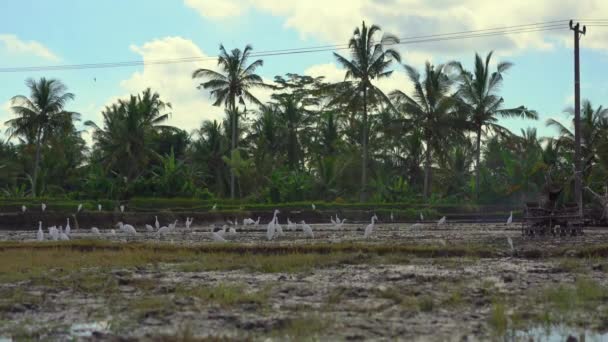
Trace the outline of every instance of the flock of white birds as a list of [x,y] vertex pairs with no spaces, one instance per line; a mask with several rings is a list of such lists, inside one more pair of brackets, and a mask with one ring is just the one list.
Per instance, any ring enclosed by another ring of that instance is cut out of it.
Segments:
[[[36,237],[38,241],[52,240],[55,241],[63,241],[70,240],[71,229],[69,217],[67,218],[65,228],[61,225],[48,227],[48,239],[45,234],[40,220]],[[227,220],[225,224],[219,230],[214,226],[210,226],[209,237],[212,241],[225,242],[229,239],[237,236],[238,221]],[[145,233],[153,234],[158,238],[176,230],[178,219],[162,227],[156,215],[154,225],[145,224]],[[272,219],[268,223],[266,227],[266,240],[272,240],[281,237],[285,234],[278,218],[279,210],[274,211]],[[118,222],[116,226],[123,235],[137,235],[141,233],[132,225]],[[363,237],[367,239],[371,238],[374,231],[375,224],[378,218],[375,214],[371,218],[371,223],[365,227]],[[299,224],[301,230],[306,238],[310,239],[314,239],[314,233],[312,227],[302,220]],[[340,229],[346,221],[346,218],[340,219],[336,213],[335,219],[332,215],[330,221],[334,228]],[[255,221],[251,218],[242,219],[243,226],[250,226],[258,227],[260,223],[260,216]],[[298,231],[298,223],[293,222],[287,217],[287,229],[293,232]],[[184,223],[185,231],[191,231],[191,227],[193,222],[193,218],[187,217]],[[440,226],[446,224],[447,220],[446,216],[442,216],[435,225]],[[90,230],[93,235],[98,236],[102,235],[98,227],[92,227]],[[507,225],[511,225],[513,221],[513,213],[511,212],[506,222]],[[512,239],[509,236],[508,241],[510,249],[514,251]],[[410,228],[419,228],[424,225],[421,223],[415,223]],[[108,234],[114,236],[118,233],[113,229],[110,229]],[[82,210],[82,203],[77,206],[77,213]],[[46,204],[42,203],[41,208],[43,212],[46,210]],[[23,204],[22,209],[23,214],[27,211],[27,207]],[[390,214],[390,221],[395,220],[392,211]],[[122,204],[119,211],[124,212],[125,208]],[[424,216],[420,212],[420,220],[424,221]],[[100,212],[102,207],[100,203],[97,208]],[[316,210],[315,204],[311,204],[313,210]]]

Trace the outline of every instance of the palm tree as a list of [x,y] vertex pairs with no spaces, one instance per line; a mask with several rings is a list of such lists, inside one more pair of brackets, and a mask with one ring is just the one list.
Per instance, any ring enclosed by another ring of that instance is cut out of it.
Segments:
[[490,63],[493,52],[489,52],[484,61],[479,54],[475,54],[475,67],[473,73],[465,71],[460,63],[452,63],[460,69],[460,79],[461,85],[458,92],[458,97],[460,101],[461,110],[469,114],[473,130],[476,136],[476,195],[479,199],[480,164],[481,140],[482,134],[486,134],[490,131],[509,133],[507,129],[497,124],[498,117],[519,117],[533,119],[539,118],[536,111],[530,110],[523,106],[510,109],[503,109],[504,101],[498,94],[503,81],[503,75],[508,69],[512,67],[512,63],[506,62],[502,62],[498,64],[495,72],[490,71]]
[[69,112],[64,109],[67,102],[75,98],[74,94],[67,92],[67,88],[61,81],[54,79],[50,79],[42,78],[37,81],[33,79],[27,79],[26,84],[30,91],[30,98],[23,95],[17,95],[11,99],[11,108],[17,117],[4,123],[9,126],[8,132],[10,137],[17,136],[23,137],[28,144],[35,144],[36,148],[31,193],[34,198],[37,194],[36,190],[40,157],[41,145],[52,135],[54,131],[73,125],[72,121],[79,118],[79,114],[74,112]]
[[222,126],[220,122],[205,120],[197,131],[199,139],[193,143],[194,159],[199,163],[204,165],[208,175],[213,177],[217,194],[221,195],[225,194],[224,188],[225,180],[223,173],[225,166],[222,158],[227,152],[229,143],[228,138],[222,132]]
[[[593,166],[602,159],[601,156],[605,156],[607,134],[608,130],[608,109],[601,106],[594,108],[590,101],[586,100],[582,104],[581,117],[581,159],[583,167],[583,174],[589,175]],[[572,157],[574,153],[574,133],[567,127],[558,121],[553,119],[547,119],[547,126],[557,128],[559,133],[557,140],[557,145],[569,152]],[[574,108],[568,108],[564,111],[574,117]]]
[[434,66],[427,62],[425,68],[425,78],[421,81],[419,72],[409,65],[404,65],[407,75],[414,85],[414,95],[411,97],[399,90],[392,91],[391,96],[395,101],[396,107],[408,116],[410,120],[422,129],[422,136],[425,144],[424,161],[424,178],[423,197],[426,202],[430,193],[432,165],[432,154],[441,149],[443,141],[455,132],[454,127],[456,123],[452,115],[456,100],[450,95],[453,81],[446,73],[447,66],[442,65]]
[[[245,100],[260,105],[261,103],[250,91],[250,89],[257,88],[267,88],[272,89],[272,86],[264,83],[262,78],[255,73],[256,69],[263,66],[263,60],[259,59],[248,65],[246,65],[252,51],[252,47],[248,44],[242,52],[240,49],[233,49],[229,54],[225,49],[223,45],[220,45],[220,54],[218,58],[218,63],[222,73],[207,69],[198,69],[193,72],[192,77],[206,79],[197,88],[210,89],[210,95],[215,99],[214,106],[220,106],[223,104],[230,113],[236,113],[237,102],[245,106]],[[231,150],[237,149],[238,125],[238,115],[232,115],[232,127]],[[235,197],[235,175],[233,170],[231,170],[231,198]]]
[[349,42],[349,47],[351,54],[350,60],[336,53],[334,55],[338,63],[346,69],[345,83],[350,83],[351,87],[344,87],[349,90],[352,86],[355,91],[341,95],[357,102],[362,97],[363,116],[361,121],[363,126],[361,139],[362,153],[361,186],[361,201],[367,201],[366,181],[368,161],[368,102],[383,101],[390,104],[390,102],[384,93],[372,83],[372,81],[388,77],[393,73],[388,69],[393,60],[400,61],[400,56],[397,51],[386,47],[387,45],[399,43],[398,37],[385,33],[380,40],[374,38],[381,30],[380,26],[373,25],[368,28],[363,21],[361,28],[356,28]]
[[171,108],[171,104],[163,102],[158,93],[154,93],[148,88],[142,94],[130,96],[129,100],[120,100],[108,107],[102,112],[103,118],[103,129],[90,120],[84,124],[94,129],[93,136],[97,148],[101,153],[101,161],[107,169],[117,171],[128,179],[133,179],[142,174],[152,159],[159,160],[161,156],[156,153],[154,149],[153,135],[163,130],[171,130],[176,128],[162,124],[168,119],[170,114],[165,112],[166,108]]

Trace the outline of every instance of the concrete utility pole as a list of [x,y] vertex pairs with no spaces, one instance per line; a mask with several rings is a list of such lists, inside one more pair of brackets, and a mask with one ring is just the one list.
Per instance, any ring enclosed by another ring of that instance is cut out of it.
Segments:
[[580,36],[586,34],[586,27],[584,26],[580,30],[580,23],[574,24],[571,19],[569,25],[574,34],[574,76],[575,80],[574,91],[575,89],[574,98],[575,105],[574,130],[575,148],[574,155],[575,177],[575,197],[578,207],[579,215],[583,216],[582,179],[581,154],[580,120],[580,74],[579,51],[579,44]]

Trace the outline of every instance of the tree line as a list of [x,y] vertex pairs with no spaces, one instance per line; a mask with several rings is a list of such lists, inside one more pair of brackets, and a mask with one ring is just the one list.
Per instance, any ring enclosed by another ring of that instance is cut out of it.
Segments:
[[[0,145],[0,188],[5,197],[52,196],[87,198],[127,199],[136,196],[218,198],[231,198],[267,202],[289,202],[306,200],[400,202],[415,201],[442,202],[513,203],[535,199],[547,184],[559,184],[564,187],[566,198],[572,198],[573,176],[573,135],[570,128],[554,120],[546,122],[559,130],[556,138],[540,138],[534,128],[515,134],[499,124],[499,118],[512,117],[538,120],[538,113],[524,106],[505,108],[500,92],[504,75],[513,65],[507,61],[492,66],[492,51],[483,57],[475,53],[473,70],[468,70],[458,61],[437,65],[427,62],[422,71],[402,63],[399,53],[391,47],[400,41],[395,36],[381,32],[380,26],[361,24],[349,39],[349,55],[334,54],[335,61],[345,69],[344,82],[328,83],[324,78],[289,73],[275,77],[273,84],[268,84],[256,73],[264,66],[261,59],[251,61],[252,46],[228,51],[221,45],[217,70],[196,69],[191,76],[200,81],[199,88],[209,91],[215,105],[225,108],[224,120],[203,121],[199,129],[189,132],[166,124],[172,107],[150,88],[105,107],[101,123],[83,122],[92,132],[94,146],[87,146],[76,124],[82,115],[67,109],[74,96],[61,81],[54,79],[27,80],[30,96],[18,95],[11,99],[14,118],[6,122],[8,139]],[[599,192],[605,186],[608,167],[608,110],[585,101],[582,111],[584,183]],[[404,69],[414,91],[395,90],[386,94],[377,85],[377,81],[390,76],[395,69]],[[256,89],[271,89],[270,101],[263,103],[254,94]]]

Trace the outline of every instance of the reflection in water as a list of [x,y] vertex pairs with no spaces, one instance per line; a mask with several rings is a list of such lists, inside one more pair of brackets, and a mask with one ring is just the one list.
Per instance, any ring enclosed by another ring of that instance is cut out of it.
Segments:
[[505,340],[513,341],[556,342],[597,342],[608,341],[608,333],[599,333],[579,328],[575,328],[564,326],[555,326],[537,327],[525,330],[520,330],[512,332],[507,335]]
[[77,324],[73,324],[70,329],[70,335],[74,337],[91,337],[94,332],[99,332],[103,333],[109,331],[109,323],[106,321],[102,321],[98,322],[90,323]]

